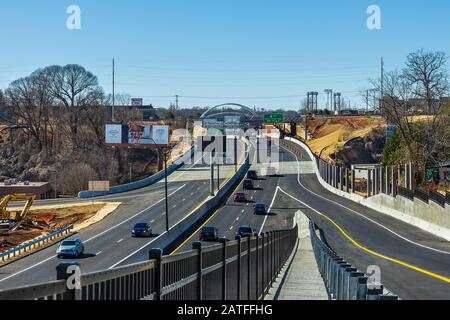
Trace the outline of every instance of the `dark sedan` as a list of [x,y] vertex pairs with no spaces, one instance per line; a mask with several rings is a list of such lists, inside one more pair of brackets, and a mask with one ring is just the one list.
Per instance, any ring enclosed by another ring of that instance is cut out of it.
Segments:
[[218,229],[214,227],[205,227],[201,229],[200,234],[200,241],[218,241],[219,239],[218,233]]

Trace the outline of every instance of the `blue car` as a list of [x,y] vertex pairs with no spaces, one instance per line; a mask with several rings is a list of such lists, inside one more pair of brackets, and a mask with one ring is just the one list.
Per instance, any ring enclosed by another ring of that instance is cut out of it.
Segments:
[[151,237],[152,235],[152,230],[149,224],[145,222],[139,222],[138,224],[137,222],[131,232],[132,233],[132,237]]
[[58,248],[56,253],[58,258],[69,257],[79,257],[83,255],[84,253],[84,246],[81,240],[79,239],[67,239],[62,242]]
[[259,214],[263,215],[267,214],[267,206],[263,203],[256,203],[254,207],[254,213],[255,215],[259,215]]

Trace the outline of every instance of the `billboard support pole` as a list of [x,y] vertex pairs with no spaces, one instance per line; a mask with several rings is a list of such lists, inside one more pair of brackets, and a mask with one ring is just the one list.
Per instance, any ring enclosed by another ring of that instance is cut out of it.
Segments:
[[210,196],[214,196],[214,164],[212,160],[212,155],[210,155]]
[[168,233],[169,229],[169,221],[168,214],[169,216],[168,207],[168,182],[167,159],[167,154],[168,153],[164,152],[164,161],[165,179],[165,199],[166,217],[166,230]]

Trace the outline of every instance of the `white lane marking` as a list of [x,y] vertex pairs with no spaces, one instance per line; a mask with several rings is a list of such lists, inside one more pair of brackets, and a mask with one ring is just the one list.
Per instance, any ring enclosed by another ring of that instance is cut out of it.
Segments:
[[98,251],[100,252],[96,253],[96,256],[100,255],[100,254],[104,252],[102,251]]
[[[84,241],[85,243],[89,242],[118,227],[131,220],[152,208],[165,200],[165,198],[161,199],[150,206],[142,210],[129,218],[110,228]],[[184,184],[173,192],[174,193],[169,194],[168,197],[172,196],[186,186],[186,184]]]
[[[143,210],[137,213],[129,218],[102,232],[84,241],[84,243],[90,242],[91,241],[118,227],[140,215],[158,204],[164,200],[164,198]],[[56,256],[52,256],[48,258],[41,261],[37,263],[10,275],[2,279],[0,279],[0,283],[6,280],[16,276],[36,267],[54,258],[56,258]],[[171,196],[186,186],[186,184],[184,184],[168,196]]]
[[121,238],[123,239],[120,239],[116,242],[119,243],[120,243],[125,239]]
[[154,223],[155,221],[155,219],[153,219],[153,221],[152,219],[150,223]]
[[297,180],[300,186],[304,189],[310,193],[315,195],[325,200],[341,207],[352,212],[365,219],[384,229],[389,232],[401,239],[416,246],[420,247],[443,254],[450,255],[450,252],[437,249],[415,242],[399,234],[378,222],[373,220],[370,218],[362,214],[335,201],[322,196],[310,190],[303,185],[300,180],[300,164],[297,156],[293,152],[283,147],[281,147],[291,153],[296,158],[298,175]]
[[232,225],[229,229],[229,230],[233,230],[233,226]]
[[239,221],[240,218],[238,217],[237,216],[236,221]]
[[2,282],[13,277],[29,270],[46,262],[56,257],[54,256],[52,256],[35,264],[11,275],[0,280],[0,282]]
[[244,208],[242,211],[241,209],[241,213],[244,213],[245,212]]
[[272,201],[262,224],[259,233],[259,235],[261,235],[268,216],[271,211],[273,205],[277,196],[279,188],[279,186],[277,186],[276,190],[273,197]]

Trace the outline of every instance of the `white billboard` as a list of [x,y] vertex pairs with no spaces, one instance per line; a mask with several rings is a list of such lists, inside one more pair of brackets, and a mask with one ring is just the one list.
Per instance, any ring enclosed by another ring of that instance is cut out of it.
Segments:
[[169,126],[155,125],[156,126],[152,126],[153,131],[152,133],[152,137],[155,143],[161,145],[165,145],[169,144]]
[[121,125],[110,125],[106,125],[105,136],[105,140],[106,144],[120,147],[135,146],[144,146],[142,147],[153,145],[169,145],[169,126],[161,125],[149,126],[145,126],[137,124]]
[[121,144],[122,142],[122,125],[106,125],[105,136],[105,140],[106,144]]

